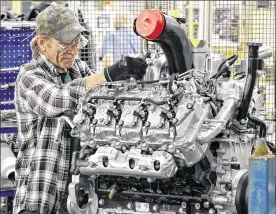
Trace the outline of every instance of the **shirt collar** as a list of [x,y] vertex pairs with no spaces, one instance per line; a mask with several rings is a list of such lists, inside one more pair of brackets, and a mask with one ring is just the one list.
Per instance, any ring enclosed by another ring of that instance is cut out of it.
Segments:
[[35,59],[44,70],[46,70],[52,74],[57,76],[59,75],[58,71],[58,67],[56,66],[47,59],[44,54],[40,53],[35,57]]

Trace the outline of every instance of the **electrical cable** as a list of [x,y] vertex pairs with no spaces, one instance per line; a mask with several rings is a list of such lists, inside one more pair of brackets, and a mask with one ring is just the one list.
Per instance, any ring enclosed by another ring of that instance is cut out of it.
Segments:
[[222,62],[219,66],[217,70],[219,71],[211,77],[211,79],[215,78],[216,79],[219,77],[231,67],[238,58],[238,54],[235,54],[233,55]]

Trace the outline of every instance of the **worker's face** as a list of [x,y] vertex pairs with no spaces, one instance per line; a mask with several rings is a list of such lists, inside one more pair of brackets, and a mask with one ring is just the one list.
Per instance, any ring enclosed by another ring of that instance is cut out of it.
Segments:
[[80,38],[80,36],[77,36],[72,42],[68,44],[64,44],[55,39],[51,37],[49,37],[45,39],[42,52],[51,63],[62,69],[66,69],[72,67],[73,64],[76,57],[78,53],[78,46]]

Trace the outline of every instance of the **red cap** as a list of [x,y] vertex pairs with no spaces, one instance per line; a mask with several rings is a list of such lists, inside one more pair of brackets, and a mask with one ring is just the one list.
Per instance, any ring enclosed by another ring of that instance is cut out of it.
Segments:
[[147,10],[143,10],[138,16],[136,22],[136,30],[139,35],[147,39],[152,40],[153,40],[159,37],[161,34],[165,26],[165,18],[161,11],[153,9],[145,9]]

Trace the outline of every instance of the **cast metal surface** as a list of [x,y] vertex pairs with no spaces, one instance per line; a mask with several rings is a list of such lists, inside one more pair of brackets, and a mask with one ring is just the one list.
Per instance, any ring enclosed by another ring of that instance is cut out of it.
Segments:
[[[247,68],[239,66],[239,74],[232,78],[229,69],[237,58],[236,54],[226,60],[214,54],[207,48],[199,48],[183,54],[193,59],[194,68],[178,73],[168,69],[167,60],[163,53],[153,53],[146,59],[149,66],[143,81],[124,81],[101,84],[91,88],[79,102],[78,111],[74,117],[70,118],[65,116],[61,118],[56,136],[57,143],[59,139],[59,132],[66,121],[72,129],[71,135],[80,139],[81,150],[74,153],[71,172],[87,180],[74,182],[70,187],[69,204],[72,213],[173,213],[246,214],[247,210],[249,157],[257,139],[272,133],[267,133],[264,105],[257,86],[252,83],[248,86]],[[270,56],[270,49],[261,53],[263,59]],[[79,207],[77,191],[79,192],[84,208]],[[251,99],[246,98],[246,107],[242,108],[244,98],[247,93]],[[90,184],[81,190],[78,186]],[[85,192],[88,199],[83,201]],[[240,202],[244,202],[243,207]]]

